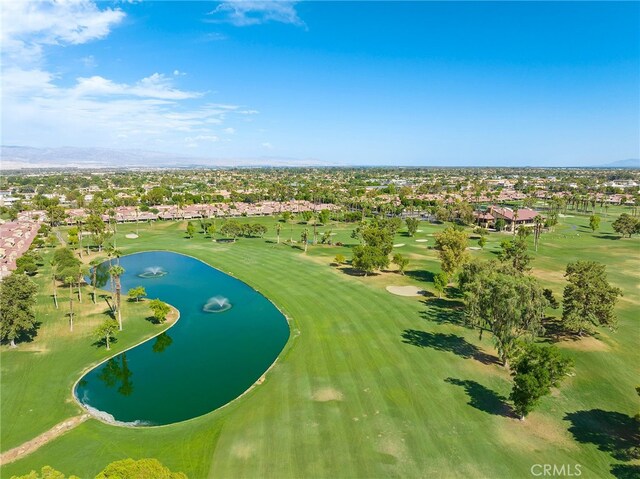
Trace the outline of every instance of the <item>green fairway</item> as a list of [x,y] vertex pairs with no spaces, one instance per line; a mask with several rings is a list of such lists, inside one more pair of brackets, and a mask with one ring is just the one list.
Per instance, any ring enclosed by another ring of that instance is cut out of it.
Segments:
[[[263,383],[223,408],[193,420],[155,428],[123,428],[89,420],[25,458],[2,468],[2,478],[24,473],[48,464],[65,473],[91,478],[109,462],[124,458],[156,457],[173,470],[184,471],[190,478],[273,477],[442,477],[497,478],[530,477],[533,464],[580,464],[584,478],[608,477],[616,459],[617,435],[627,437],[626,421],[603,433],[602,412],[628,419],[637,413],[638,343],[639,239],[612,239],[610,222],[603,221],[600,232],[587,231],[588,217],[564,217],[553,232],[543,234],[538,253],[532,252],[533,273],[561,299],[565,264],[582,258],[606,263],[610,281],[625,292],[617,308],[620,326],[616,332],[602,330],[596,339],[560,342],[561,349],[575,360],[575,377],[570,378],[523,422],[511,417],[507,401],[511,385],[507,371],[497,364],[491,338],[463,326],[460,299],[438,299],[433,294],[432,274],[440,271],[432,235],[443,227],[422,222],[415,238],[399,232],[393,248],[411,259],[405,276],[392,271],[365,278],[331,264],[339,252],[350,258],[352,225],[335,224],[317,229],[336,232],[332,239],[346,246],[310,246],[307,254],[282,242],[288,237],[299,240],[303,224],[283,225],[280,244],[276,244],[273,218],[246,219],[269,227],[266,238],[239,239],[236,243],[215,243],[198,232],[193,240],[184,238],[184,221],[139,225],[140,238],[128,240],[125,235],[139,228],[135,224],[118,226],[117,244],[124,253],[152,250],[169,250],[191,255],[244,281],[271,299],[290,320],[291,338]],[[67,291],[60,289],[60,310],[53,307],[48,269],[35,277],[40,286],[37,313],[42,324],[35,340],[12,351],[2,346],[1,411],[1,451],[6,451],[38,435],[59,422],[82,411],[72,398],[71,387],[86,367],[110,355],[91,345],[90,332],[105,316],[106,302],[89,309],[88,288],[83,299],[92,315],[78,317],[76,330],[71,334],[65,317]],[[143,319],[148,313],[146,304],[126,303],[124,329],[111,353],[117,352],[164,329]],[[415,285],[430,292],[425,297],[399,297],[385,291],[387,285]],[[470,250],[472,257],[493,257],[506,233],[492,233],[484,250]]]

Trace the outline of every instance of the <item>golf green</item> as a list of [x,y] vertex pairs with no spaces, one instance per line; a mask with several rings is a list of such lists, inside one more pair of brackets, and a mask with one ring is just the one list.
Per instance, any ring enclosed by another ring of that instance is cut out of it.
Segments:
[[170,330],[107,361],[87,373],[78,383],[75,390],[76,398],[93,414],[106,421],[136,425],[162,425],[197,417],[218,408],[239,396],[264,374],[283,348],[289,336],[287,320],[270,301],[244,283],[194,258],[170,252],[146,252],[120,258],[120,265],[126,270],[121,279],[123,291],[140,285],[144,286],[150,298],[158,298],[176,307],[181,312],[181,319]]

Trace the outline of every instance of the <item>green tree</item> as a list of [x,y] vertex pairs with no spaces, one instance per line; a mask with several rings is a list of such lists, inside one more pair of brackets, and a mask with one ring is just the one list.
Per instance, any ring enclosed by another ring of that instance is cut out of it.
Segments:
[[589,225],[593,232],[597,231],[599,229],[600,223],[600,217],[596,215],[591,215],[589,221]]
[[305,223],[309,223],[313,215],[314,214],[310,211],[304,211],[300,214],[302,218]]
[[374,271],[388,266],[389,262],[388,255],[382,252],[380,248],[367,245],[357,245],[353,247],[353,255],[352,264],[355,268],[364,272],[366,276]]
[[186,233],[187,237],[191,239],[194,235],[196,231],[196,228],[193,222],[189,221],[186,226]]
[[131,288],[128,292],[128,297],[132,300],[136,300],[134,301],[139,302],[142,297],[146,296],[146,291],[144,287],[143,286],[139,286],[137,287]]
[[513,401],[515,412],[523,419],[532,411],[542,397],[549,394],[552,387],[557,387],[563,377],[569,373],[572,367],[571,360],[562,357],[557,347],[545,347],[531,343],[526,345],[521,353],[514,362],[512,371],[513,381],[513,387],[509,398]]
[[487,242],[487,240],[485,236],[481,236],[479,240],[478,239],[478,244],[480,248],[484,249],[485,246]]
[[19,274],[22,273],[32,275],[36,274],[38,267],[35,260],[34,256],[28,253],[25,253],[20,257],[16,259],[16,268],[15,272]]
[[[33,470],[28,474],[20,476],[12,476],[12,479],[65,479],[66,476],[61,472],[54,469],[50,466],[42,466],[40,473]],[[72,475],[67,478],[70,479],[80,479],[78,476]]]
[[449,226],[440,233],[436,235],[435,246],[441,261],[441,270],[446,273],[448,277],[452,277],[459,267],[468,261],[468,254],[466,250],[468,243],[468,238],[466,233],[461,229],[457,227],[453,227]]
[[100,341],[104,340],[106,346],[106,350],[110,350],[110,346],[111,338],[114,337],[118,330],[118,323],[113,319],[107,319],[94,330],[93,336],[96,341]]
[[434,275],[434,288],[438,293],[438,297],[441,298],[444,293],[447,286],[449,280],[447,275],[443,271]]
[[115,285],[115,310],[117,314],[118,318],[119,330],[121,331],[123,328],[122,322],[121,307],[121,276],[125,273],[125,269],[118,265],[114,265],[109,268],[109,275],[113,278]]
[[519,236],[511,240],[503,240],[501,243],[501,252],[499,253],[499,257],[502,262],[509,263],[519,272],[523,272],[529,270],[528,266],[531,260],[530,256],[527,254],[528,249],[526,240],[523,237]]
[[543,331],[542,322],[548,302],[541,287],[533,277],[516,273],[511,267],[499,267],[493,262],[476,262],[466,266],[460,276],[460,283],[464,296],[466,320],[473,326],[479,328],[481,337],[484,329],[492,333],[495,346],[504,365],[508,368],[508,362],[514,353],[519,339],[531,340]]
[[627,236],[630,238],[634,234],[640,233],[640,220],[626,213],[622,213],[612,224],[614,231],[623,236]]
[[335,263],[339,265],[344,264],[346,261],[346,259],[344,255],[340,253],[339,253],[335,256],[334,261]]
[[181,472],[173,472],[156,459],[152,458],[148,458],[136,460],[130,458],[113,462],[97,475],[95,479],[187,479],[187,476]]
[[417,231],[419,224],[419,220],[416,218],[407,217],[405,221],[406,222],[407,230],[410,237],[414,236]]
[[404,275],[404,272],[409,263],[409,259],[399,253],[395,253],[392,258],[392,262],[398,266],[398,269],[401,274]]
[[330,214],[329,210],[324,209],[319,212],[318,216],[318,220],[322,225],[326,225],[328,223],[330,218]]
[[242,229],[240,225],[237,221],[233,220],[226,220],[221,227],[220,233],[226,237],[231,237],[235,243],[237,237],[241,235]]
[[623,292],[618,288],[610,285],[607,279],[606,268],[603,264],[591,261],[577,261],[567,265],[565,276],[568,282],[564,289],[563,298],[563,311],[562,318],[564,326],[569,330],[580,335],[594,333],[593,326],[606,326],[612,329],[616,327],[617,321],[614,311],[618,298]]
[[15,273],[12,273],[0,283],[0,339],[3,341],[9,341],[12,348],[16,346],[16,341],[23,336],[34,335],[37,324],[34,309],[36,302],[35,296],[37,292],[37,287],[35,283],[29,279]]
[[169,305],[158,299],[154,299],[149,302],[149,306],[151,310],[154,317],[158,323],[162,323],[166,321],[166,317],[171,309]]
[[498,218],[495,222],[494,226],[496,231],[502,231],[505,229],[506,225],[506,223],[504,219],[502,218]]
[[213,224],[209,224],[206,228],[206,232],[209,238],[214,238],[214,236],[216,232],[216,226]]

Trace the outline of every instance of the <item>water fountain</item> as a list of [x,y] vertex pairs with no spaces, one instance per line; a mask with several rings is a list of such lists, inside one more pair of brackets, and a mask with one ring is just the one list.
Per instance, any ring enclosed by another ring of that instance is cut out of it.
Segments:
[[232,306],[228,299],[224,297],[220,296],[215,296],[208,299],[207,303],[203,307],[203,311],[210,313],[218,313],[223,312],[229,310]]
[[139,274],[138,276],[142,278],[156,278],[161,277],[167,274],[167,272],[162,269],[162,268],[158,266],[153,266],[155,267],[149,267],[144,270],[144,272]]

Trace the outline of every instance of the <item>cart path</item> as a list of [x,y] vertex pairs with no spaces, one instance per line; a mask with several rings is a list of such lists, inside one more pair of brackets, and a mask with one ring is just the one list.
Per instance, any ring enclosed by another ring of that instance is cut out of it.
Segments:
[[5,465],[22,458],[35,451],[47,443],[79,425],[92,416],[85,413],[78,416],[75,416],[60,423],[33,439],[5,452],[0,455],[0,465]]

